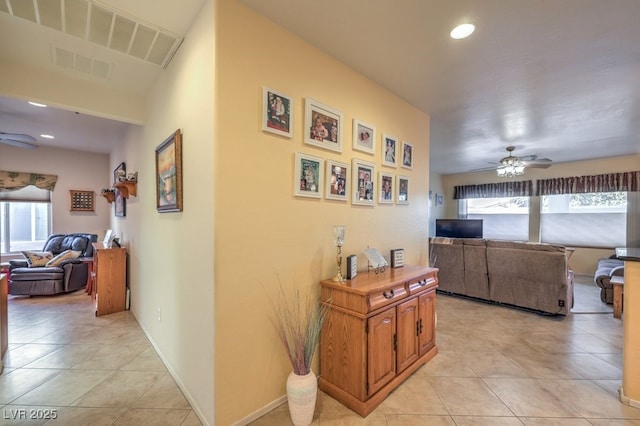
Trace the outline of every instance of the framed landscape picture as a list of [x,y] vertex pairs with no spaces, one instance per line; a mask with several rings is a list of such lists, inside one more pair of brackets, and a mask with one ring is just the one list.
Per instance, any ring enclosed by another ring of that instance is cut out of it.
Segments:
[[320,198],[322,197],[323,180],[324,176],[323,171],[323,159],[309,155],[300,153],[296,153],[294,159],[295,163],[294,168],[294,196]]
[[411,169],[413,164],[413,145],[409,143],[405,142],[402,142],[402,167],[405,168]]
[[262,130],[269,132],[291,138],[293,133],[292,124],[293,101],[290,97],[263,86]]
[[357,119],[353,119],[353,149],[370,154],[375,154],[375,144],[376,130],[374,126],[363,122]]
[[394,175],[389,173],[383,172],[379,172],[379,176],[378,183],[379,193],[378,202],[382,204],[394,204],[394,194],[395,190],[394,185]]
[[352,200],[352,204],[359,205],[366,205],[373,206],[375,198],[375,165],[372,163],[357,159],[352,159],[352,188],[351,190],[353,194]]
[[349,181],[350,173],[350,165],[332,160],[326,160],[326,192],[325,197],[328,199],[343,201],[347,201],[351,182]]
[[156,177],[156,197],[157,211],[161,213],[182,211],[182,146],[181,131],[178,129],[155,149]]
[[308,97],[305,101],[305,118],[304,141],[307,144],[339,152],[343,150],[342,130],[343,122],[343,114],[336,110],[320,103]]
[[382,139],[382,165],[390,167],[397,167],[397,144],[398,146],[397,138],[387,134],[383,134]]
[[396,182],[396,204],[409,204],[409,185],[410,181],[408,176],[397,176]]

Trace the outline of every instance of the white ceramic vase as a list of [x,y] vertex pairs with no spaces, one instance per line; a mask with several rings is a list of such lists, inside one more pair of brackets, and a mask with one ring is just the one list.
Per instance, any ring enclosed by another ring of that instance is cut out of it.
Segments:
[[293,372],[288,376],[286,386],[289,410],[292,422],[294,426],[309,426],[312,422],[316,404],[317,392],[317,377],[311,370],[307,375],[298,375]]

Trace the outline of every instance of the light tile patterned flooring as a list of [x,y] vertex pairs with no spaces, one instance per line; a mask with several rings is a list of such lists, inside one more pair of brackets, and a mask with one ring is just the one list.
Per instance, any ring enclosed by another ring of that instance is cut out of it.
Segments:
[[48,297],[25,297],[9,296],[9,348],[4,358],[4,371],[0,377],[0,424],[5,425],[179,425],[188,426],[201,424],[191,407],[129,311],[96,317],[89,297],[82,290],[73,294]]
[[[363,419],[320,391],[313,425],[358,425],[377,426],[468,425],[589,426],[640,426],[640,410],[619,403],[617,390],[621,383],[623,322],[613,318],[610,313],[588,314],[573,314],[566,317],[551,317],[439,294],[437,301],[438,322],[437,333],[438,355],[401,385],[372,413]],[[290,425],[288,407],[284,404],[254,422],[253,426]]]

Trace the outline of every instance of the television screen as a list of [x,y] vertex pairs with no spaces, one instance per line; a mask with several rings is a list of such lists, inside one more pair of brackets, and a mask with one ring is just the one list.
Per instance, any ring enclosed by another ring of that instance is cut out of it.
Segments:
[[483,223],[482,219],[436,219],[436,237],[461,238],[483,238]]

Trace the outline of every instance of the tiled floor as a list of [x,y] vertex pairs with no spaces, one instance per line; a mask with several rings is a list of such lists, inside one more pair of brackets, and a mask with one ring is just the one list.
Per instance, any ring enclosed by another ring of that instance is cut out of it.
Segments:
[[[372,425],[390,426],[411,425],[479,425],[640,426],[640,410],[621,404],[617,393],[621,380],[623,324],[609,313],[589,314],[572,314],[566,317],[551,317],[439,294],[437,302],[438,321],[437,342],[440,352],[433,360],[419,370],[398,388],[372,413],[363,419],[320,391],[313,425]],[[252,426],[291,425],[285,404],[255,421]]]
[[99,317],[95,317],[90,298],[82,290],[73,294],[34,298],[9,296],[9,348],[4,358],[4,371],[0,378],[0,424],[33,425],[201,425],[197,417],[129,311]]

